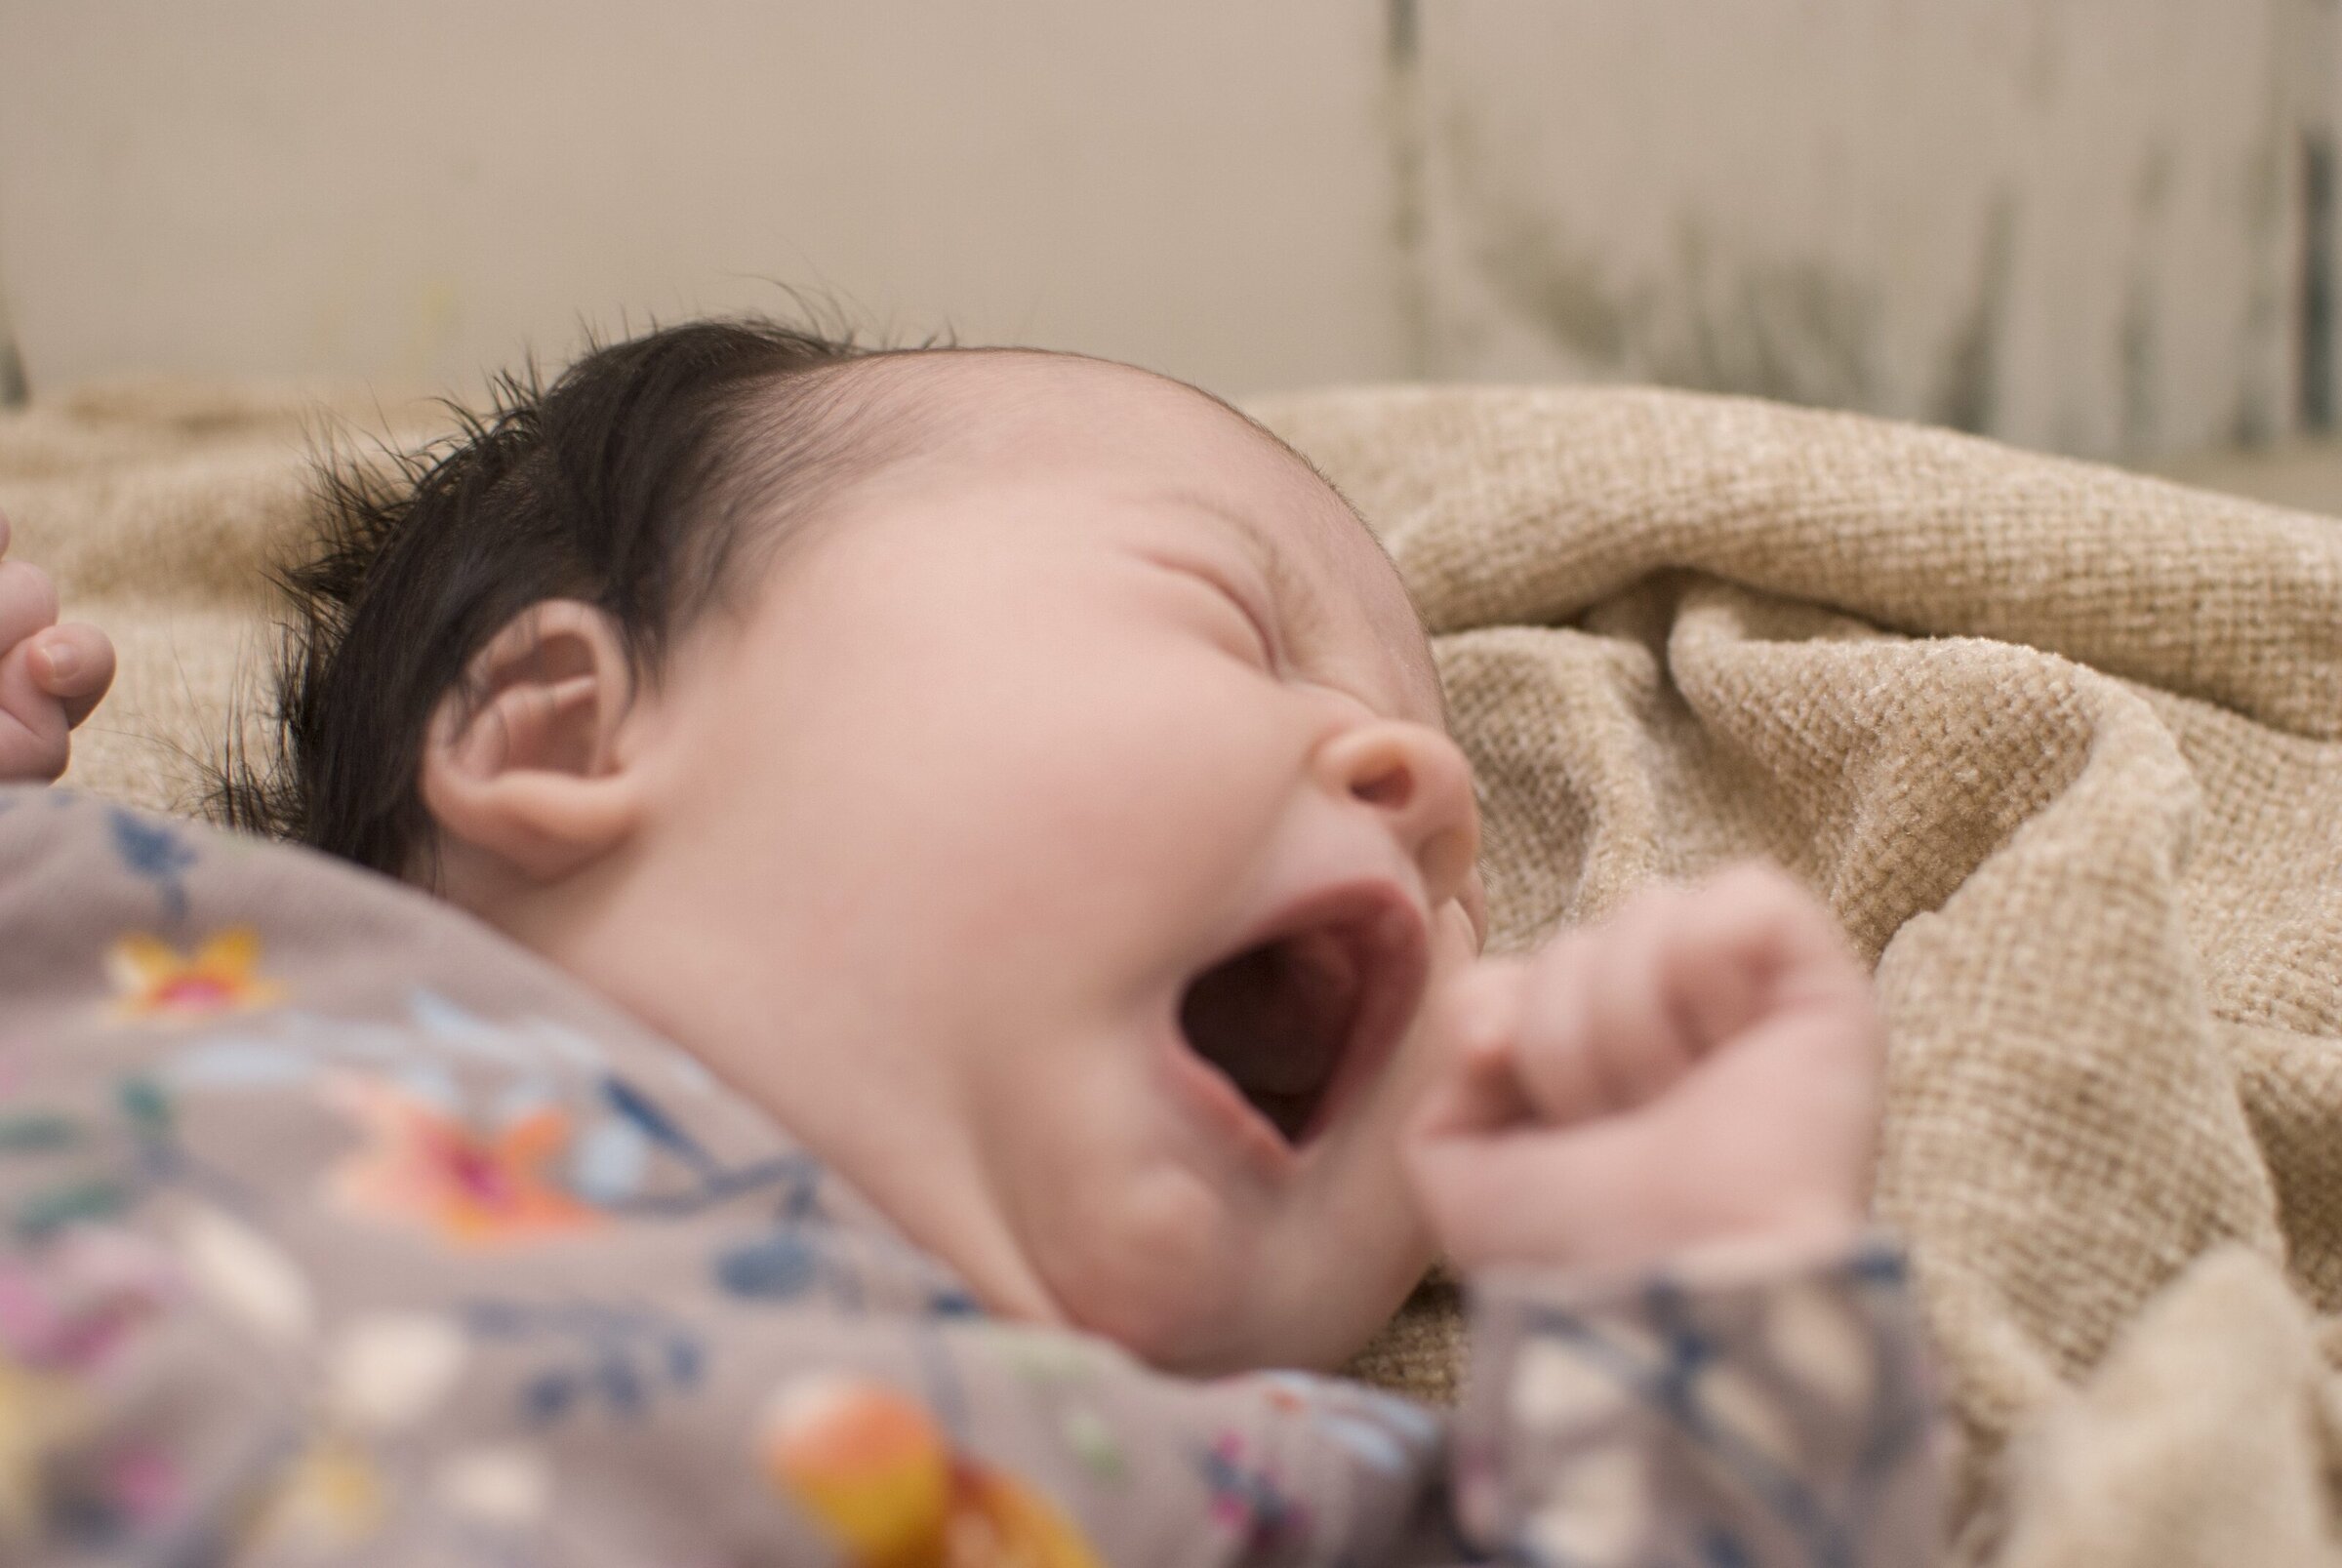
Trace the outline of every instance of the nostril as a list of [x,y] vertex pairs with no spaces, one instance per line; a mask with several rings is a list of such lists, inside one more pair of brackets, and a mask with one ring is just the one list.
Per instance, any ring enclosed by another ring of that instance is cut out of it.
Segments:
[[1351,789],[1353,796],[1364,803],[1387,810],[1396,811],[1404,808],[1413,796],[1415,787],[1412,771],[1402,759],[1392,758],[1382,765],[1365,771],[1352,781]]

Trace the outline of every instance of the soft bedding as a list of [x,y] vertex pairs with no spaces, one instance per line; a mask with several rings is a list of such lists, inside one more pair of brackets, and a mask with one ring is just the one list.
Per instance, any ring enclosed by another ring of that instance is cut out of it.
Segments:
[[[1314,460],[1378,526],[1434,629],[1457,729],[1480,775],[1499,946],[1599,912],[1650,877],[1688,877],[1736,855],[1769,853],[1822,893],[1877,965],[1894,1042],[1878,1207],[1909,1237],[1961,1446],[1958,1557],[2019,1565],[2326,1562],[2337,1549],[2342,1285],[2342,525],[1935,431],[1753,402],[1634,389],[1358,389],[1262,401],[1254,411]],[[75,783],[156,807],[189,808],[265,637],[264,562],[303,529],[303,476],[322,407],[308,391],[140,384],[91,389],[0,420],[0,503],[18,523],[19,551],[55,571],[71,613],[102,621],[123,646],[121,686],[77,754]],[[1440,1398],[1456,1378],[1454,1295],[1434,1281],[1356,1368],[1387,1385]],[[427,409],[342,401],[343,411],[403,442],[433,427]]]

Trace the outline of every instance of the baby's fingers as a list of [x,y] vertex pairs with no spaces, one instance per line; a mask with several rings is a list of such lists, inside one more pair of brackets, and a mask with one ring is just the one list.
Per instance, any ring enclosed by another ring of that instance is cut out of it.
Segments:
[[15,648],[56,622],[59,606],[55,586],[45,572],[22,562],[0,560],[0,654]]
[[47,783],[61,775],[68,757],[68,727],[61,704],[43,690],[33,668],[31,645],[22,643],[0,653],[0,784]]
[[1683,1241],[1676,1217],[1688,1208],[1678,1192],[1683,1149],[1635,1116],[1606,1120],[1568,1130],[1526,1128],[1483,1139],[1424,1140],[1408,1147],[1409,1170],[1418,1202],[1449,1262],[1468,1270],[1508,1264],[1608,1266],[1643,1263]]
[[1748,863],[1726,871],[1705,886],[1684,910],[1682,938],[1673,956],[1671,988],[1690,1025],[1709,1041],[1726,1039],[1766,1016],[1869,1007],[1869,976],[1833,916],[1817,899],[1778,868],[1763,863]]
[[32,675],[41,688],[61,704],[67,727],[79,726],[108,691],[116,670],[116,653],[107,635],[92,624],[73,623],[57,626],[33,638],[30,653]]
[[1427,1094],[1411,1130],[1417,1138],[1477,1137],[1517,1124],[1532,1114],[1514,1068],[1512,1048],[1527,968],[1515,959],[1481,959],[1458,981],[1444,999],[1440,1032],[1448,1047],[1446,1068]]
[[[1690,895],[1658,887],[1635,896],[1612,920],[1580,936],[1587,948],[1566,987],[1538,1018],[1553,1020],[1551,1040],[1568,1043],[1576,1076],[1586,1080],[1598,1100],[1580,1115],[1631,1111],[1666,1094],[1691,1068],[1714,1040],[1700,1034],[1683,1009],[1680,985],[1681,931]],[[1536,1063],[1555,1054],[1534,1027],[1524,1033],[1524,1063]]]

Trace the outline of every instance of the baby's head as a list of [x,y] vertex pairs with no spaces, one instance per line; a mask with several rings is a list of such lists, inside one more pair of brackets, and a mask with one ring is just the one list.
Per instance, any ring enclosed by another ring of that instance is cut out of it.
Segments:
[[764,324],[692,324],[595,351],[545,391],[508,387],[502,411],[395,492],[344,487],[336,546],[296,581],[313,613],[286,690],[290,756],[274,821],[298,838],[436,888],[689,1049],[823,1156],[1001,1311],[1106,1332],[1161,1364],[1192,1370],[1336,1362],[1367,1338],[1428,1262],[1429,1243],[1399,1173],[1398,1127],[1431,1065],[1426,1002],[1474,952],[1476,818],[1422,628],[1391,564],[1339,494],[1264,429],[1195,389],[1123,366],[1032,351],[861,352]]

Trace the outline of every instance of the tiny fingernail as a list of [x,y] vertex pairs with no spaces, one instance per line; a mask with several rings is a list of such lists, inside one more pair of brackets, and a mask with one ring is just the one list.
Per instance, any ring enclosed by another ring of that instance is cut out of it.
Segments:
[[62,680],[70,678],[80,666],[80,656],[68,643],[50,644],[44,651],[52,680]]

